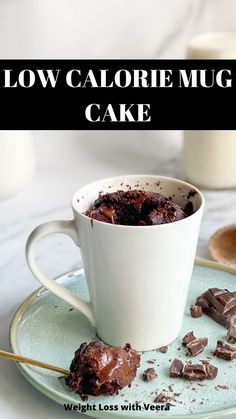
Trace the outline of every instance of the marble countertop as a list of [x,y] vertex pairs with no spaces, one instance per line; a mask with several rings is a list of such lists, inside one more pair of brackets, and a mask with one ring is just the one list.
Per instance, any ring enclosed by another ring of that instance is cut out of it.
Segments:
[[[24,250],[27,237],[33,228],[40,223],[54,219],[70,218],[72,214],[70,207],[70,200],[74,191],[84,184],[96,179],[123,173],[154,173],[181,177],[180,164],[180,152],[181,142],[178,136],[169,140],[157,138],[155,132],[131,134],[123,132],[116,137],[110,138],[110,134],[99,134],[95,142],[94,134],[83,133],[74,146],[73,152],[68,151],[47,167],[39,167],[33,180],[25,189],[14,198],[0,202],[0,339],[0,348],[10,350],[8,338],[8,332],[12,317],[18,306],[27,296],[40,285],[31,274],[26,264]],[[64,412],[63,408],[44,396],[32,387],[20,374],[14,363],[0,359],[0,392],[1,418],[26,419],[47,417],[58,419],[67,417],[68,413]],[[236,190],[226,190],[224,191],[203,191],[206,199],[206,206],[200,234],[198,249],[198,256],[209,258],[207,242],[211,234],[218,228],[224,225],[235,221],[236,195]],[[41,264],[48,274],[55,276],[78,267],[81,263],[80,257],[77,250],[71,241],[63,236],[59,235],[45,239],[38,247],[38,257]],[[45,143],[40,145],[36,143],[37,154],[40,148],[46,147]],[[83,417],[76,413],[70,413],[71,417]],[[35,142],[39,141],[38,137]]]

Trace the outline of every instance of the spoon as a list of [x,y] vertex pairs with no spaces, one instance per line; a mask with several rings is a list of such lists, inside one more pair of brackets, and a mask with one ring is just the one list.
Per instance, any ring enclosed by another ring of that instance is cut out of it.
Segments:
[[1,350],[0,351],[0,358],[3,358],[19,362],[29,364],[34,365],[41,368],[47,369],[61,373],[65,375],[67,375],[71,372],[70,371],[53,365],[39,361],[29,358],[19,355]]
[[208,248],[214,260],[236,267],[236,224],[232,224],[219,229],[215,232],[211,237],[208,244]]

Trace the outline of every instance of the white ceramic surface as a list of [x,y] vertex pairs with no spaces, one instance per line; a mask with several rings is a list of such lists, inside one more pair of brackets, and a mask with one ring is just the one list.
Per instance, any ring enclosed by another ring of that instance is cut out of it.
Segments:
[[[193,186],[175,179],[158,176],[130,175],[98,181],[83,188],[74,195],[72,202],[74,214],[74,221],[55,221],[44,224],[36,228],[29,237],[26,248],[27,261],[34,275],[40,282],[54,293],[84,313],[95,327],[100,338],[111,345],[123,345],[128,341],[138,350],[151,350],[170,343],[175,339],[181,328],[184,308],[193,266],[204,203],[203,195],[197,189],[194,196],[188,197],[188,193],[194,190]],[[105,193],[129,188],[157,192],[173,197],[174,201],[184,207],[187,202],[192,202],[195,211],[193,215],[177,222],[155,226],[129,226],[115,225],[92,220],[83,213],[91,207],[101,191]],[[87,303],[73,295],[43,273],[39,268],[35,259],[35,246],[40,239],[51,233],[63,233],[69,235],[80,248],[90,294],[91,302]],[[174,307],[174,315],[170,307]]]
[[[18,367],[26,379],[43,394],[61,404],[68,403],[79,405],[87,415],[100,418],[133,419],[155,418],[188,419],[236,419],[236,392],[235,371],[236,365],[234,361],[230,362],[212,356],[217,339],[226,339],[226,329],[205,315],[197,319],[192,318],[189,311],[190,306],[200,294],[213,285],[231,290],[235,289],[235,269],[213,262],[198,260],[199,265],[194,267],[190,288],[187,301],[182,329],[177,339],[168,346],[168,351],[164,354],[157,351],[145,352],[141,354],[141,363],[131,387],[125,387],[119,393],[112,396],[89,396],[87,401],[82,401],[80,396],[66,386],[60,374],[33,366],[19,363]],[[68,369],[75,351],[81,343],[97,340],[95,330],[81,313],[70,308],[69,304],[61,300],[46,289],[42,287],[26,299],[14,315],[10,330],[10,341],[13,352],[63,367]],[[186,354],[186,348],[181,345],[183,336],[192,329],[195,336],[208,336],[208,344],[204,351],[193,359],[193,363],[199,363],[207,357],[212,358],[211,363],[219,369],[216,379],[206,380],[202,383],[169,377],[169,368],[171,360],[178,358],[186,361],[191,359]],[[86,281],[82,269],[61,276],[55,280],[88,301],[88,291]],[[156,411],[157,404],[153,402],[159,392],[164,392],[167,396],[174,397],[170,410]],[[143,380],[142,373],[151,365],[157,373],[157,378],[148,382]],[[123,406],[134,405],[139,401],[140,409],[123,410]],[[95,406],[94,410],[88,409],[86,405]],[[149,404],[150,408],[145,410],[144,403]],[[116,405],[116,410],[109,409]],[[152,365],[147,361],[153,360]],[[44,402],[48,401],[45,396]],[[105,410],[107,405],[109,410]],[[227,389],[223,388],[225,384]]]

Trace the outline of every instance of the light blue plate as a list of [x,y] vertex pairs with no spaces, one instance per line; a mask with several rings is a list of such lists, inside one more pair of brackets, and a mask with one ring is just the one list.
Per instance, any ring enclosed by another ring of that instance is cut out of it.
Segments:
[[[142,353],[141,366],[131,387],[123,389],[119,395],[94,397],[90,396],[88,402],[82,402],[81,398],[64,385],[64,378],[59,379],[57,373],[24,364],[18,364],[20,370],[30,383],[43,393],[60,404],[71,403],[81,406],[85,405],[95,406],[94,410],[89,410],[85,413],[91,416],[104,418],[106,416],[124,418],[128,417],[137,418],[147,417],[162,418],[166,417],[187,419],[194,415],[200,419],[236,418],[236,388],[235,361],[229,362],[213,357],[212,363],[219,368],[218,377],[214,380],[204,380],[204,386],[199,386],[197,382],[190,382],[177,379],[169,378],[168,373],[171,360],[177,357],[187,361],[186,350],[181,345],[181,338],[192,329],[197,337],[209,336],[209,344],[205,351],[193,360],[196,362],[212,355],[217,339],[226,339],[226,329],[204,315],[201,319],[193,319],[189,314],[189,305],[195,302],[197,296],[210,287],[226,288],[230,290],[236,290],[236,281],[235,270],[212,262],[204,262],[205,266],[195,265],[182,330],[178,339],[170,345],[166,355],[156,351]],[[23,303],[14,316],[10,331],[10,338],[12,350],[16,353],[53,364],[68,369],[75,351],[81,343],[98,339],[94,330],[84,316],[44,288],[40,288]],[[173,395],[168,388],[169,384],[173,386],[174,393],[180,393],[170,410],[162,412],[139,410],[122,411],[122,406],[139,401],[142,408],[144,403],[156,406],[153,402],[156,394],[165,391],[169,396]],[[83,270],[79,270],[62,276],[56,280],[85,299],[89,298]],[[154,367],[158,375],[157,379],[146,383],[142,379],[142,372],[149,367]],[[117,410],[112,411],[104,410],[106,406],[117,406]],[[228,389],[220,388],[216,385],[227,385]],[[155,364],[147,363],[151,359],[156,359]]]

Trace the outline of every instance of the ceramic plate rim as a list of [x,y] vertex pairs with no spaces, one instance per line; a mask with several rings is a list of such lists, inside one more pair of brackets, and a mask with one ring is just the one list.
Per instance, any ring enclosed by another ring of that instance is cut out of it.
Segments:
[[[9,330],[9,340],[11,348],[14,353],[18,353],[17,340],[17,333],[21,318],[27,309],[37,297],[47,291],[46,287],[41,286],[28,296],[20,305],[13,316]],[[70,397],[69,393],[66,397],[58,391],[54,389],[32,376],[30,371],[27,367],[27,364],[16,363],[19,369],[28,382],[45,395],[60,404],[67,402]],[[196,419],[214,419],[217,413],[219,418],[229,416],[235,414],[236,416],[236,406],[232,408],[214,411],[207,413],[200,413],[188,415],[175,415],[171,416],[171,419],[186,419],[193,417]],[[194,264],[231,273],[236,275],[236,268],[225,264],[197,257]],[[83,272],[83,268],[81,267],[75,270],[67,272],[56,277],[55,280],[59,280],[63,276],[73,274],[78,275]],[[110,416],[124,418],[124,415],[117,412],[107,412]],[[130,419],[137,418],[137,414],[129,414]],[[157,416],[161,419],[163,419],[167,416],[160,415]],[[85,404],[81,399],[80,404]],[[70,400],[74,405],[74,399]],[[100,414],[93,416],[100,417]],[[88,412],[83,414],[88,414]]]

